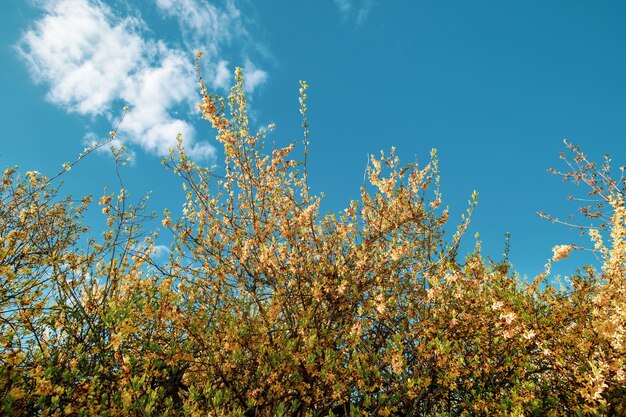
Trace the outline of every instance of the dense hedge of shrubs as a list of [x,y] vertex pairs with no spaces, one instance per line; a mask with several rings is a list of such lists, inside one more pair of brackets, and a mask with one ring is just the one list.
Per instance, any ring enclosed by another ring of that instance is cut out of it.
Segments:
[[[215,128],[225,156],[223,175],[189,160],[180,146],[163,163],[180,177],[187,194],[182,217],[174,220],[167,210],[162,217],[162,236],[171,235],[173,241],[168,262],[154,261],[156,233],[143,227],[148,218],[143,202],[131,206],[125,189],[98,199],[109,228],[100,236],[91,236],[80,220],[92,199],[61,198],[52,181],[36,173],[5,170],[0,187],[0,400],[3,415],[45,416],[80,415],[300,416],[597,415],[626,415],[625,321],[626,315],[624,180],[612,180],[608,167],[592,165],[578,149],[571,146],[570,171],[563,173],[566,180],[586,183],[599,206],[582,211],[591,218],[606,216],[603,228],[588,228],[592,245],[603,263],[600,271],[585,266],[566,285],[558,286],[548,278],[549,270],[532,281],[522,281],[506,260],[494,263],[481,255],[480,245],[463,259],[457,249],[470,217],[467,213],[453,236],[444,235],[448,214],[439,195],[436,153],[425,166],[401,166],[393,152],[370,160],[361,197],[339,214],[320,214],[320,197],[311,195],[307,183],[308,123],[306,117],[306,83],[300,89],[305,143],[304,163],[290,159],[295,144],[265,153],[263,141],[266,132],[252,133],[248,124],[241,72],[227,101],[208,94],[202,82],[201,114]],[[568,255],[572,246],[556,246],[552,262]]]

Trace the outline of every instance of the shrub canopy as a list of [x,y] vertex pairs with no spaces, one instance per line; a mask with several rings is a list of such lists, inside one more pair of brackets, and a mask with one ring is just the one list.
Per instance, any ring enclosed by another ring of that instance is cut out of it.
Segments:
[[[145,202],[132,205],[125,189],[98,199],[108,227],[101,237],[91,236],[80,220],[91,199],[60,198],[53,182],[35,172],[4,171],[0,192],[0,403],[6,415],[172,415],[257,416],[404,415],[626,415],[625,320],[626,215],[623,183],[611,179],[608,168],[595,168],[575,146],[566,179],[587,183],[602,208],[582,212],[592,218],[606,214],[605,229],[589,228],[594,247],[603,264],[600,272],[585,266],[563,287],[548,280],[549,268],[532,282],[522,281],[506,259],[496,263],[482,256],[479,242],[473,253],[459,260],[458,246],[475,203],[475,194],[454,236],[445,236],[448,211],[442,206],[436,152],[427,164],[402,166],[393,151],[370,160],[360,197],[339,214],[320,214],[321,197],[310,194],[307,176],[308,129],[305,82],[300,89],[305,148],[303,162],[292,159],[295,144],[265,152],[263,131],[252,133],[248,123],[241,70],[227,101],[209,94],[201,79],[201,115],[213,125],[225,152],[224,175],[191,161],[180,146],[163,163],[181,178],[186,194],[182,217],[174,220],[166,209],[161,224],[173,240],[168,263],[153,260],[156,232],[145,231]],[[554,261],[568,255],[572,246],[555,246]]]

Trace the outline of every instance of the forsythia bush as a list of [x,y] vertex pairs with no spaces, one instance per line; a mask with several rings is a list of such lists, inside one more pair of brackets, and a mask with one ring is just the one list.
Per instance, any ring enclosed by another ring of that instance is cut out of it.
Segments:
[[[482,256],[479,242],[474,252],[460,261],[457,249],[475,203],[475,198],[453,237],[443,235],[449,212],[441,206],[436,153],[425,166],[401,166],[394,153],[371,159],[367,169],[368,186],[341,214],[320,214],[320,197],[309,194],[306,166],[308,131],[305,82],[300,90],[305,138],[305,162],[290,159],[294,145],[264,153],[264,132],[251,133],[248,123],[241,71],[227,101],[208,94],[202,82],[201,114],[216,130],[225,155],[224,175],[189,161],[181,147],[163,162],[181,178],[187,194],[182,218],[173,220],[166,210],[161,224],[174,238],[168,263],[153,261],[155,234],[144,230],[144,201],[131,206],[127,190],[101,196],[99,204],[109,226],[101,238],[84,239],[88,231],[79,222],[91,199],[61,199],[49,180],[32,171],[20,176],[15,169],[5,170],[0,187],[0,403],[3,415],[208,416],[249,416],[626,415],[626,214],[623,183],[610,178],[607,167],[595,168],[576,147],[565,180],[585,182],[608,211],[604,229],[590,228],[590,236],[603,264],[600,272],[586,266],[565,285],[557,287],[548,278],[549,269],[531,283],[521,280],[506,260],[496,264]],[[572,246],[555,247],[554,260],[567,256]],[[601,212],[582,208],[589,217],[602,216]]]

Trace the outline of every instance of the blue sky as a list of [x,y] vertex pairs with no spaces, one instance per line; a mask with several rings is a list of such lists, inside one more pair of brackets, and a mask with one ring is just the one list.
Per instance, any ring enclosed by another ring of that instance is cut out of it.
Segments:
[[[575,232],[539,219],[537,210],[564,216],[576,210],[566,195],[583,195],[587,191],[564,184],[545,170],[561,166],[558,156],[566,137],[596,159],[605,153],[613,155],[615,166],[626,165],[626,1],[418,1],[346,0],[304,1],[112,0],[6,0],[0,3],[0,72],[1,168],[14,165],[51,175],[95,139],[104,139],[127,103],[134,109],[121,126],[119,140],[128,146],[135,162],[124,170],[124,183],[137,197],[151,190],[153,208],[178,207],[181,195],[177,179],[161,167],[160,159],[180,131],[193,158],[208,164],[219,163],[221,156],[207,124],[199,120],[193,106],[199,99],[193,72],[194,51],[204,50],[203,72],[211,89],[225,95],[235,66],[245,67],[253,122],[260,127],[273,122],[278,126],[270,140],[282,145],[301,137],[297,98],[300,79],[308,80],[311,133],[310,174],[313,190],[326,192],[324,210],[340,211],[359,192],[368,155],[395,146],[403,162],[426,162],[431,148],[439,149],[444,203],[451,207],[451,229],[458,221],[474,188],[479,192],[479,202],[466,243],[471,248],[473,233],[479,230],[485,252],[498,259],[503,249],[505,232],[511,232],[511,259],[521,274],[539,274],[554,245],[580,241]],[[105,185],[118,188],[111,157],[103,153],[91,156],[67,176],[63,191],[77,195],[102,192]],[[578,253],[560,266],[566,275],[590,256]]]

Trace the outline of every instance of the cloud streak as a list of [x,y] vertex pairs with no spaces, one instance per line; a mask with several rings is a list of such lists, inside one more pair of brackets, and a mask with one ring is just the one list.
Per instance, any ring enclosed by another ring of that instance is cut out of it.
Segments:
[[354,16],[356,23],[360,25],[364,23],[368,18],[374,5],[373,0],[335,0],[335,3],[339,11],[342,16],[346,20],[352,16]]
[[232,40],[234,30],[238,28],[237,33],[242,31],[239,12],[233,4],[229,2],[226,8],[221,9],[215,5],[202,0],[156,0],[156,5],[163,15],[176,19],[186,42],[194,48],[203,48],[205,54],[217,55],[219,51],[218,44]]
[[[117,17],[110,7],[98,0],[56,0],[44,3],[43,16],[26,31],[16,46],[16,50],[24,60],[34,80],[48,87],[47,100],[70,112],[92,117],[106,117],[111,121],[123,105],[129,105],[132,109],[121,126],[118,137],[124,143],[138,146],[155,155],[167,155],[169,147],[175,147],[177,134],[181,132],[188,154],[196,160],[209,159],[215,155],[215,148],[207,142],[199,141],[193,126],[187,119],[197,99],[195,75],[192,52],[173,47],[161,40],[148,37],[145,22],[137,16]],[[213,69],[208,79],[213,81],[214,87],[225,88],[230,80],[228,62],[219,58],[221,44],[244,31],[242,27],[233,32],[228,31],[229,25],[240,20],[238,11],[230,1],[223,9],[194,0],[157,0],[157,6],[165,15],[177,18],[186,38],[203,40],[201,45],[210,53],[208,66]],[[263,70],[252,71],[255,88],[267,78]],[[255,68],[252,63],[245,65]]]
[[[210,62],[206,67],[207,79],[212,80],[215,88],[228,89],[234,73],[234,67],[229,68],[229,62],[220,57],[220,45],[232,43],[236,39],[248,44],[253,43],[250,36],[243,23],[241,13],[232,0],[227,0],[223,9],[205,0],[157,0],[156,5],[164,16],[175,19],[179,26],[187,49],[191,51],[201,49]],[[244,52],[246,91],[251,93],[268,79],[267,72],[255,66]]]

